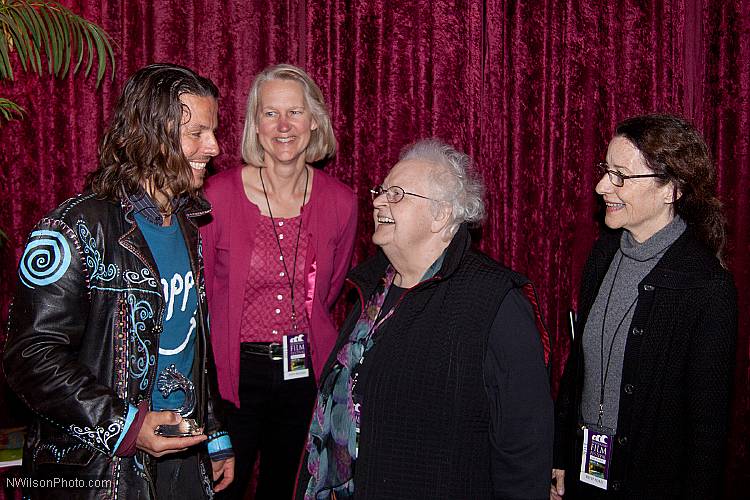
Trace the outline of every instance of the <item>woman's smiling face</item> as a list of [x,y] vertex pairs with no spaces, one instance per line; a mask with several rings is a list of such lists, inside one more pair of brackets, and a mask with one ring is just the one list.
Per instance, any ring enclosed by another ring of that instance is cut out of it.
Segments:
[[[429,199],[406,194],[398,203],[389,203],[385,194],[381,194],[373,200],[373,216],[375,227],[372,239],[374,243],[382,248],[391,261],[394,254],[408,256],[432,244],[435,235],[431,229],[434,218],[431,211],[431,203]],[[415,160],[404,160],[395,165],[383,182],[383,187],[399,186],[407,192],[416,193],[422,196],[431,196],[429,177],[431,170],[435,167],[426,162]]]
[[[622,228],[629,231],[638,242],[643,242],[668,224],[675,217],[672,204],[674,195],[672,181],[661,185],[657,178],[626,179],[621,187],[612,185],[606,172],[596,186],[596,192],[603,197],[606,207],[605,224],[612,229]],[[615,136],[609,144],[606,160],[609,169],[628,175],[652,174],[639,150],[629,141],[623,137]]]
[[294,163],[301,160],[303,164],[305,151],[309,144],[312,130],[316,129],[317,125],[310,110],[306,107],[303,87],[300,83],[290,80],[269,80],[261,85],[259,92],[259,102],[256,132],[260,143],[269,160],[276,163]]

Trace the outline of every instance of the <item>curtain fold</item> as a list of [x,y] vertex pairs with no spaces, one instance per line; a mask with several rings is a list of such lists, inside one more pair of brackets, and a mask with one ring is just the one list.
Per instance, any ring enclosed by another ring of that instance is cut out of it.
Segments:
[[706,137],[718,165],[720,193],[729,219],[727,261],[739,289],[740,318],[735,399],[727,487],[738,495],[750,469],[750,391],[750,261],[750,0],[615,0],[611,2],[492,0],[465,2],[446,0],[389,2],[385,0],[250,0],[148,0],[63,0],[73,10],[102,25],[115,40],[117,70],[96,88],[92,77],[77,76],[63,80],[18,73],[16,82],[2,82],[2,93],[28,109],[27,119],[3,125],[0,131],[0,227],[10,238],[0,251],[0,316],[4,324],[15,280],[15,268],[30,228],[45,212],[82,188],[86,175],[96,167],[98,142],[125,79],[136,69],[151,62],[172,62],[188,66],[215,80],[221,91],[218,139],[223,150],[213,169],[222,170],[241,163],[239,152],[247,91],[255,74],[269,64],[287,62],[304,67],[319,84],[328,100],[339,145],[338,156],[324,168],[357,191],[360,205],[359,237],[355,256],[358,261],[372,253],[370,187],[381,182],[403,146],[427,135],[439,137],[471,154],[487,186],[487,220],[477,235],[479,248],[533,279],[550,330],[556,334],[552,385],[556,386],[570,345],[566,311],[575,307],[581,270],[602,219],[594,188],[598,179],[592,165],[603,157],[615,123],[627,116],[652,111],[679,113],[691,117]]

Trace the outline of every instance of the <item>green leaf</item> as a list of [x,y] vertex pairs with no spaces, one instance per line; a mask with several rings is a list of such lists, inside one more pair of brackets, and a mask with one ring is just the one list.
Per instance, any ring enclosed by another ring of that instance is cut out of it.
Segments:
[[45,44],[48,63],[48,72],[51,74],[55,74],[54,69],[54,57],[57,51],[57,41],[54,30],[54,25],[45,11],[40,9],[38,12],[44,23],[44,31],[46,35],[46,44]]
[[61,16],[59,11],[55,9],[50,9],[50,17],[55,27],[55,36],[57,40],[57,50],[55,54],[55,76],[59,77],[64,76],[61,72],[63,63],[65,49],[68,44],[69,46],[69,41],[65,36],[65,32],[62,21]]
[[[11,54],[12,50],[16,50],[23,71],[33,71],[40,75],[42,71],[42,56],[47,58],[47,72],[58,77],[64,77],[70,73],[78,73],[83,61],[84,52],[88,52],[85,75],[90,75],[95,56],[97,60],[97,86],[105,74],[108,60],[114,71],[115,61],[111,38],[101,27],[79,16],[56,1],[48,0],[0,0],[0,79],[14,79]],[[20,107],[9,108],[13,103],[3,99],[0,103],[0,113],[6,120],[23,113]]]
[[83,35],[81,25],[80,23],[73,23],[74,33],[72,37],[72,43],[75,45],[78,56],[76,63],[72,71],[73,73],[77,72],[81,64],[83,57],[84,50],[83,49]]
[[61,17],[61,21],[62,35],[65,42],[63,45],[64,50],[63,57],[63,61],[62,71],[60,75],[62,77],[66,76],[69,68],[71,56],[71,43],[70,21],[69,17],[63,14]]
[[87,49],[88,61],[84,73],[87,76],[90,72],[91,68],[93,64],[93,45],[90,32],[87,26],[82,26],[83,33],[85,37],[87,45]]
[[62,40],[60,27],[57,17],[57,12],[45,5],[40,6],[40,13],[43,13],[48,23],[49,33],[52,44],[51,64],[51,68],[50,72],[59,77],[60,66],[61,68],[62,50],[61,44],[66,43]]
[[8,14],[8,18],[1,20],[9,33],[13,41],[15,49],[18,53],[21,64],[24,71],[28,70],[27,62],[29,59],[29,39],[25,23],[18,13],[11,9]]
[[19,106],[15,103],[9,100],[4,98],[0,98],[0,115],[7,121],[22,118],[25,111],[22,107]]
[[4,35],[0,37],[0,77],[6,79],[13,80],[13,73],[8,53],[9,49],[7,44],[7,40]]
[[[100,83],[105,73],[107,61],[107,53],[112,54],[112,49],[106,37],[101,29],[97,27],[93,27],[97,36],[94,37],[96,43],[98,58],[98,69],[96,81],[97,85]],[[114,68],[114,60],[112,56],[112,63]]]
[[69,20],[72,29],[71,36],[71,46],[75,48],[74,52],[76,55],[76,62],[72,72],[77,73],[83,60],[85,49],[84,33],[86,26],[84,22],[71,18]]
[[28,28],[28,32],[33,39],[35,45],[41,46],[42,36],[41,38],[40,32],[42,31],[39,23],[38,16],[35,9],[27,5],[16,5],[15,8],[19,15],[23,17]]
[[36,10],[32,6],[25,5],[18,5],[17,9],[21,14],[27,18],[27,22],[28,30],[33,40],[31,47],[33,57],[31,60],[33,70],[38,74],[41,74],[42,65],[41,60],[41,51],[45,43],[46,37],[46,31],[43,22]]
[[[105,50],[105,56],[108,55],[109,62],[113,70],[116,66],[114,52],[112,45],[112,40],[109,36],[101,27],[94,25],[95,27],[98,38],[100,39]],[[110,72],[112,80],[114,80],[114,71]],[[106,65],[106,56],[103,60]],[[100,78],[97,82],[97,86],[98,85]],[[102,78],[103,76],[103,72],[101,72]]]

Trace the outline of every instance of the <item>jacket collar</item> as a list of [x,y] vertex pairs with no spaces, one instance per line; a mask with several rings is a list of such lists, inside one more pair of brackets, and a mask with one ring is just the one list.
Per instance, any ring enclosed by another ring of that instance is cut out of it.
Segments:
[[[711,264],[714,258],[708,249],[703,246],[698,239],[692,226],[689,224],[683,233],[667,250],[651,272],[644,279],[640,284],[669,289],[683,289],[702,288],[707,286],[707,282],[718,277],[715,266]],[[605,230],[602,236],[601,243],[594,251],[597,255],[597,280],[601,283],[618,249],[622,230],[616,231]]]
[[[122,187],[120,197],[122,206],[126,214],[126,218],[130,223],[134,222],[132,216],[134,212],[142,214],[148,220],[156,225],[161,225],[163,221],[163,217],[151,197],[141,187],[134,193],[127,193]],[[173,215],[183,213],[189,218],[195,218],[206,214],[211,211],[211,204],[201,196],[192,197],[187,195],[183,195],[173,201],[174,210]]]
[[659,287],[674,289],[680,289],[703,288],[707,286],[709,281],[718,278],[721,271],[718,265],[714,265],[715,257],[698,239],[694,229],[689,226],[684,232],[667,251],[652,272],[644,279],[643,283]]
[[[142,207],[149,204],[153,207],[153,203],[144,191],[139,199],[138,193],[129,196],[123,189],[120,200],[126,223],[130,224],[119,239],[119,244],[123,247],[136,255],[155,277],[159,276],[157,266],[149,247],[142,233],[138,227],[133,214],[136,209],[132,199],[141,200]],[[211,212],[211,204],[201,197],[193,198],[185,198],[180,208],[174,215],[175,221],[180,227],[189,255],[192,270],[196,279],[200,276],[201,270],[198,265],[200,255],[195,253],[196,249],[200,253],[200,243],[197,225],[192,219]],[[148,202],[144,202],[142,196],[146,196]]]
[[[386,268],[390,263],[382,250],[378,249],[376,255],[350,271],[347,278],[362,291],[366,298],[373,292],[379,281],[385,274]],[[440,269],[431,280],[441,280],[450,277],[457,269],[471,245],[471,237],[466,223],[462,223],[446,249],[443,263]]]

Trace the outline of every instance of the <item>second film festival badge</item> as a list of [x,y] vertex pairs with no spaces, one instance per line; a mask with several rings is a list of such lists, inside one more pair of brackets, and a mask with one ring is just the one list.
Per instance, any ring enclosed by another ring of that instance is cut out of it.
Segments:
[[306,338],[304,333],[299,333],[294,335],[287,335],[283,336],[282,352],[283,352],[283,372],[284,380],[294,379],[307,377],[309,373],[310,357],[309,359],[308,348]]

